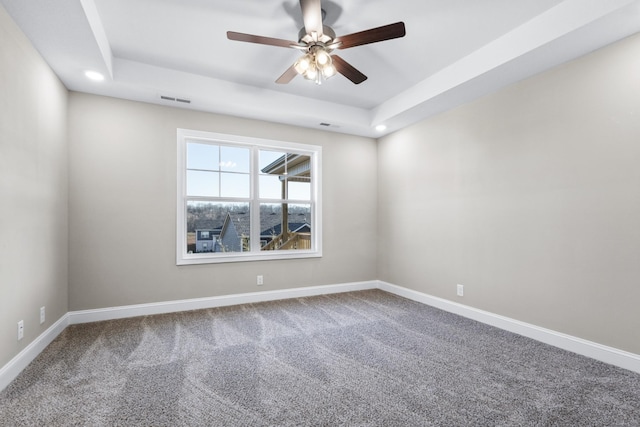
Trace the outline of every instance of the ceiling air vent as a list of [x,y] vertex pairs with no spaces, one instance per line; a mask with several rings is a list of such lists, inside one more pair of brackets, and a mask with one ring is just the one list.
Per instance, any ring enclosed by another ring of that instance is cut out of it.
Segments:
[[319,126],[324,127],[330,127],[334,129],[339,129],[341,126],[337,124],[334,124],[325,122],[321,122],[320,124],[319,122]]
[[189,104],[191,103],[191,100],[183,98],[178,98],[169,96],[161,95],[160,96],[160,97],[162,100],[178,102]]

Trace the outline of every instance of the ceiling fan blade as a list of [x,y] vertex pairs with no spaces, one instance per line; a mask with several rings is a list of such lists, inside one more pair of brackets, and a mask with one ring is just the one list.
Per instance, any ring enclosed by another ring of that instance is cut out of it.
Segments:
[[335,67],[337,71],[343,75],[355,84],[359,84],[365,81],[367,77],[354,67],[339,56],[334,54],[331,56]]
[[310,35],[315,32],[319,38],[323,33],[323,28],[321,4],[321,0],[300,0],[300,5],[302,12],[303,20],[306,33]]
[[261,36],[235,32],[231,31],[228,31],[227,34],[228,39],[230,40],[254,43],[282,47],[295,47],[299,45],[298,43],[282,39]]
[[335,43],[341,42],[337,49],[343,49],[387,40],[402,37],[406,34],[405,26],[403,22],[399,22],[391,24],[343,36],[338,37],[332,42]]
[[298,74],[294,67],[292,64],[276,81],[277,84],[286,84],[288,83]]

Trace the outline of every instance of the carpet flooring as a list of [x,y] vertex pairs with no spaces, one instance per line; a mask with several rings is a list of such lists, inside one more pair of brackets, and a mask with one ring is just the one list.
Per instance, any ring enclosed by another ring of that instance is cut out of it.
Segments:
[[372,290],[92,323],[70,326],[0,394],[0,426],[338,426],[640,426],[640,375],[380,291]]

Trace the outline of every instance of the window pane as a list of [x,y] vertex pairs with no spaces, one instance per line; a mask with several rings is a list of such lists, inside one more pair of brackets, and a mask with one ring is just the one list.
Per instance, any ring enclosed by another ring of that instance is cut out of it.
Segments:
[[187,143],[187,169],[218,170],[219,158],[219,146],[199,143]]
[[221,173],[221,197],[235,197],[250,198],[250,175],[246,174]]
[[282,216],[282,204],[260,204],[260,237],[261,249],[270,242],[280,234],[281,234]]
[[311,200],[311,193],[310,178],[296,178],[296,180],[288,180],[288,190],[287,195],[288,199],[295,200]]
[[213,172],[197,171],[187,170],[187,195],[192,196],[196,196],[215,197],[219,196],[219,172]]
[[250,212],[248,203],[221,203],[188,201],[187,206],[187,253],[221,252],[244,252],[250,250]]
[[294,232],[297,231],[301,231],[301,227],[303,227],[306,225],[311,226],[311,205],[307,204],[288,204],[289,218],[289,229]]
[[221,150],[220,169],[221,171],[250,173],[250,149],[244,148],[221,146]]
[[280,180],[278,175],[261,175],[259,179],[259,197],[263,199],[282,199],[282,188],[283,184]]
[[299,204],[260,204],[260,222],[261,226],[260,237],[261,250],[300,250],[311,249],[311,206]]
[[259,168],[262,173],[270,173],[268,166],[274,166],[276,165],[271,165],[279,159],[284,160],[285,153],[281,152],[264,150],[260,150],[259,155]]

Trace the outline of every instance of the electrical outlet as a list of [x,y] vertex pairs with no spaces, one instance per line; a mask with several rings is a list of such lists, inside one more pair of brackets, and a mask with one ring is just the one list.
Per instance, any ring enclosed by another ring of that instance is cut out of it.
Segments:
[[461,284],[457,284],[457,295],[460,296],[464,296],[464,286]]
[[45,306],[42,306],[40,309],[40,324],[46,323],[45,322]]
[[17,337],[19,341],[20,340],[24,337],[24,321],[22,320],[21,319],[18,323],[18,333]]
[[260,286],[264,284],[264,282],[263,275],[257,275],[257,285]]

